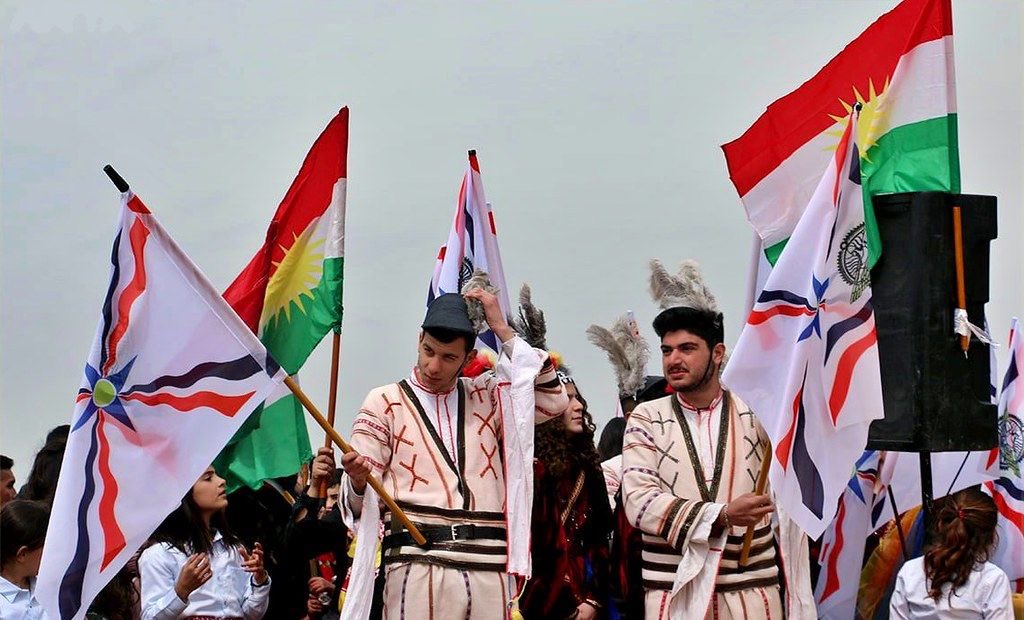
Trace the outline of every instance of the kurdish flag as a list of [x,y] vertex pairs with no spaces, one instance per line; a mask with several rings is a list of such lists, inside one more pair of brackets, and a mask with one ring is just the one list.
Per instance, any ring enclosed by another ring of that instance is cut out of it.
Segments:
[[749,220],[761,238],[768,260],[774,264],[799,220],[842,134],[843,124],[857,103],[863,104],[857,128],[857,142],[861,149],[862,184],[865,200],[870,262],[873,266],[881,250],[870,199],[873,194],[928,190],[956,192],[960,191],[951,8],[949,0],[905,0],[875,22],[806,83],[773,103],[741,137],[723,146],[731,178],[743,202]]
[[[341,326],[349,111],[347,107],[340,110],[313,145],[270,224],[264,244],[223,295],[287,372],[294,376],[326,333]],[[263,410],[252,416],[214,463],[219,473],[227,480],[229,491],[244,485],[256,487],[265,479],[294,474],[312,455],[302,407],[294,396],[284,388],[266,400]]]

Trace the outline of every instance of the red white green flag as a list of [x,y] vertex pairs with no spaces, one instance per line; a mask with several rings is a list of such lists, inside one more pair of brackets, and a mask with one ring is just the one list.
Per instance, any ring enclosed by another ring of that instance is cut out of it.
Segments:
[[[326,333],[341,326],[349,110],[342,107],[313,145],[270,224],[264,245],[224,293],[225,299],[256,334],[278,362],[290,374],[294,376]],[[214,463],[220,474],[226,478],[230,490],[244,485],[256,488],[265,479],[294,474],[312,454],[302,406],[284,387],[279,393],[268,398],[260,412],[252,416]]]
[[860,102],[862,108],[857,126],[857,142],[862,148],[861,163],[870,263],[878,259],[881,249],[870,200],[871,195],[909,191],[960,191],[951,8],[949,0],[905,0],[873,23],[805,84],[770,105],[757,121],[739,138],[723,146],[731,178],[747,211],[747,217],[761,238],[768,260],[774,264],[810,199],[834,151],[853,107]]

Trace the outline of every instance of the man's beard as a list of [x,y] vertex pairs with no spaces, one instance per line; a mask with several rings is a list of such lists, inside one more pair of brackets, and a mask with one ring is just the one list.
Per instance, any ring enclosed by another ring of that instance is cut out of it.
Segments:
[[713,363],[713,357],[709,356],[705,366],[704,371],[699,379],[690,385],[679,387],[671,386],[677,393],[684,394],[696,392],[704,388],[717,373],[717,365]]

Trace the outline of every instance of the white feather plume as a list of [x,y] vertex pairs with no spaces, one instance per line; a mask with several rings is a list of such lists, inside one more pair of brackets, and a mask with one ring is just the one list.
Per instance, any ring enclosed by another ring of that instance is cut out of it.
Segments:
[[650,292],[656,304],[663,310],[675,307],[687,307],[719,313],[717,301],[704,279],[697,261],[691,259],[683,260],[676,275],[670,274],[658,259],[651,259],[650,264],[651,271]]
[[615,320],[610,329],[597,325],[591,325],[586,331],[589,341],[605,351],[615,373],[620,396],[633,396],[644,384],[646,376],[646,368],[650,353],[648,344],[640,334],[635,321],[628,313]]

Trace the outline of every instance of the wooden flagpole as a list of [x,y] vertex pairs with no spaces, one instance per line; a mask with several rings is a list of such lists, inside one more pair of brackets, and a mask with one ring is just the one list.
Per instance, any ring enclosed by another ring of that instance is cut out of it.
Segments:
[[[327,434],[336,445],[346,454],[354,451],[351,445],[343,439],[324,417],[291,377],[286,377],[284,382],[308,412]],[[380,481],[371,474],[366,481],[377,493],[391,511],[393,516],[401,522],[418,545],[426,545],[426,540],[418,529],[398,506],[394,499],[387,492]]]
[[[763,494],[766,488],[772,453],[770,440],[761,463],[761,467],[755,485],[755,494],[759,495]],[[744,536],[740,557],[738,561],[739,566],[745,566],[749,560],[749,556],[756,524],[752,524],[748,526]]]
[[[330,376],[329,383],[329,392],[327,418],[328,424],[333,428],[335,424],[338,389],[338,382],[339,366],[341,346],[341,337],[340,328],[333,331],[332,346],[332,355]],[[321,483],[317,493],[317,497],[326,497],[328,484],[325,479]],[[331,437],[329,433],[325,433],[325,437],[324,448],[330,448],[332,443]]]
[[[953,208],[953,224],[956,280],[956,287],[958,308],[966,311],[966,296],[963,241],[961,207],[956,204]],[[965,357],[967,356],[970,342],[970,334],[960,336],[960,344]]]

